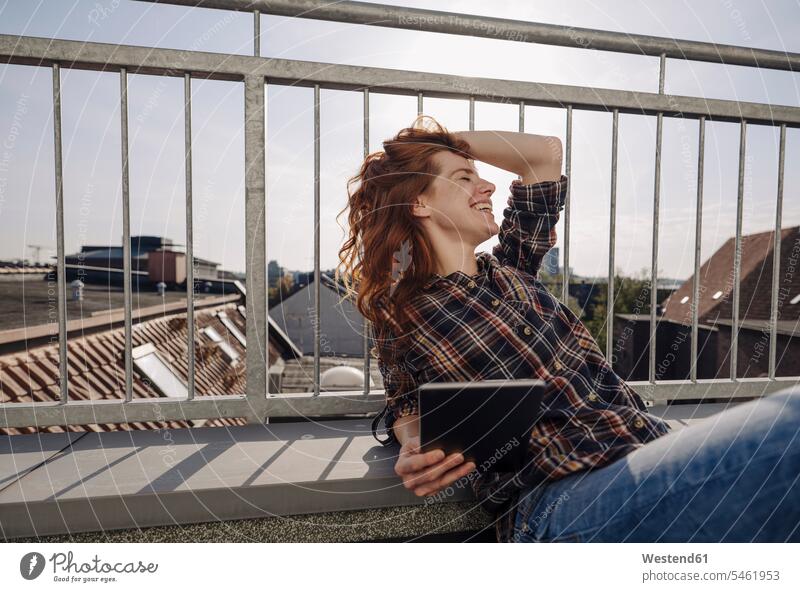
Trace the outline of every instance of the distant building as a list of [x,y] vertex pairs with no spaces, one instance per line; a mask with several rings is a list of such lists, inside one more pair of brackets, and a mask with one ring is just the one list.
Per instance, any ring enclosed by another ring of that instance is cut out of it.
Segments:
[[276,287],[280,279],[284,274],[284,268],[279,265],[277,261],[273,260],[268,261],[267,274],[267,281],[268,287],[272,288]]
[[[774,231],[742,236],[741,241],[737,378],[768,376],[769,362]],[[732,236],[699,268],[697,314],[699,327],[698,360],[698,378],[730,377],[732,330],[735,240]],[[794,272],[800,253],[800,226],[782,229],[777,299],[776,348],[776,376],[794,376],[800,374],[800,274]],[[696,279],[692,275],[662,302],[663,313],[657,316],[656,379],[686,379],[689,372],[694,288]],[[649,347],[647,341],[622,337],[626,334],[649,333],[649,315],[615,315],[615,341],[625,342],[625,347],[631,350],[621,357],[632,361],[619,367],[625,377],[635,380],[647,378]]]
[[[159,282],[164,282],[168,289],[185,289],[186,281],[186,253],[178,249],[171,239],[157,236],[133,236],[131,240],[131,274],[134,290],[154,289]],[[123,286],[123,248],[119,246],[84,245],[79,253],[65,256],[65,273],[68,282],[78,279],[88,284],[99,284],[117,286]],[[194,272],[197,293],[233,293],[231,273],[220,270],[218,263],[194,256]]]
[[308,285],[312,283],[314,275],[313,272],[303,271],[296,271],[292,273],[293,278],[293,282],[295,286]]

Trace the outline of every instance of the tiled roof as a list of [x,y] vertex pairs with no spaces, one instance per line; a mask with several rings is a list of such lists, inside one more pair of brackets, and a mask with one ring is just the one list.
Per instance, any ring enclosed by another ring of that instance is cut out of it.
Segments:
[[[119,328],[84,337],[68,338],[69,399],[74,400],[124,399],[124,329]],[[228,336],[228,331],[215,314],[223,310],[241,331],[245,332],[245,318],[238,312],[235,302],[195,312],[196,336],[196,396],[245,393],[245,349],[231,336],[227,342],[238,352],[241,362],[233,368],[201,332],[204,327],[214,327],[221,336]],[[0,356],[0,402],[59,401],[58,375],[58,343]],[[187,324],[184,312],[135,324],[132,339],[134,348],[149,342],[186,383],[187,379]],[[82,426],[27,428],[0,428],[2,434],[75,431],[107,431],[141,429],[158,429],[190,427],[191,421],[165,421],[161,422],[133,422],[126,424],[93,424]],[[161,396],[147,386],[138,373],[133,374],[133,398],[156,398]],[[208,426],[242,425],[246,421],[236,418],[214,418],[206,421]],[[270,342],[270,362],[279,356],[277,348]]]
[[[770,303],[772,287],[773,231],[742,236],[739,319],[768,319],[770,315]],[[698,319],[713,323],[718,319],[728,319],[732,318],[733,286],[733,269],[735,240],[732,236],[699,268],[700,294],[698,305]],[[797,258],[800,253],[800,226],[781,229],[781,262],[779,282],[780,319],[797,319],[800,315],[800,303],[790,304],[792,298],[800,293],[800,274],[787,272],[790,258]],[[665,300],[663,318],[685,324],[691,324],[694,275]],[[716,300],[712,297],[718,291],[723,293]]]
[[[778,335],[786,335],[792,337],[800,337],[800,318],[793,320],[780,320],[776,323],[775,330]],[[767,318],[763,320],[744,320],[739,322],[739,329],[748,329],[761,332],[769,332],[771,328],[770,322]],[[715,326],[732,326],[732,322],[727,319],[718,319]]]

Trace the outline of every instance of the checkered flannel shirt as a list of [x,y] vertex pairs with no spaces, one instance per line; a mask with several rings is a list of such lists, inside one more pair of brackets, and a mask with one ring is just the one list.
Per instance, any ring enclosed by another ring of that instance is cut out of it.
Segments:
[[[493,518],[498,542],[510,542],[520,492],[580,471],[603,467],[671,430],[662,419],[648,413],[640,396],[613,371],[595,340],[575,314],[548,291],[537,277],[543,258],[556,242],[556,225],[565,203],[568,180],[563,174],[559,180],[530,184],[512,181],[497,244],[490,252],[477,252],[478,273],[472,276],[458,270],[446,276],[434,274],[407,308],[415,327],[411,345],[398,363],[390,366],[378,357],[386,395],[384,421],[388,437],[384,444],[398,443],[392,427],[398,418],[418,412],[417,385],[429,382],[537,378],[547,383],[542,406],[544,414],[530,434],[525,467],[516,473],[477,472],[465,477],[482,508]],[[401,373],[413,388],[400,389]],[[392,348],[394,339],[384,340],[383,347]]]

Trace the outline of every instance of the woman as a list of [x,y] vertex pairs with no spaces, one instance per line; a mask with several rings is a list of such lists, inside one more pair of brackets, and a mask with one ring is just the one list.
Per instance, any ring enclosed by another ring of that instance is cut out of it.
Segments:
[[[537,277],[543,258],[556,242],[555,228],[564,205],[568,180],[561,172],[562,152],[559,138],[500,131],[450,132],[423,115],[384,144],[384,150],[370,154],[348,185],[359,184],[349,195],[349,237],[339,253],[343,275],[361,313],[372,322],[378,363],[386,391],[385,424],[389,438],[383,444],[401,444],[395,468],[405,487],[422,497],[438,494],[459,480],[468,480],[482,508],[495,519],[497,541],[701,541],[800,540],[799,450],[796,434],[800,420],[800,392],[784,392],[736,407],[703,422],[672,432],[666,422],[648,413],[640,396],[612,370],[594,339],[574,313],[547,290]],[[548,384],[543,402],[544,415],[529,435],[526,467],[515,473],[479,472],[459,455],[420,451],[416,385],[428,382],[500,379],[540,378]],[[520,175],[513,183],[500,226],[495,222],[490,205],[495,185],[480,177],[474,163],[478,160]],[[499,233],[499,244],[490,252],[475,253],[475,247]]]

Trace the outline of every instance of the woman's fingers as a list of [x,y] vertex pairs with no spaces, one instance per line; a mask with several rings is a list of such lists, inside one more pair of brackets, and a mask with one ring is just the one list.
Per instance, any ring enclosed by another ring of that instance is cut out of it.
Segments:
[[424,483],[433,481],[439,478],[447,471],[459,465],[463,462],[463,456],[458,453],[454,453],[435,465],[426,468],[421,471],[404,476],[404,484],[406,488],[413,489]]
[[411,452],[403,452],[396,466],[396,472],[402,476],[410,475],[422,471],[427,467],[441,461],[445,456],[444,450],[439,449],[419,454]]
[[426,483],[416,488],[413,492],[419,496],[423,496],[433,494],[444,488],[473,471],[476,467],[475,463],[470,461],[450,470],[441,477],[435,481]]
[[457,452],[440,461],[419,471],[405,474],[403,477],[404,486],[408,489],[413,489],[421,484],[437,478],[447,470],[464,461]]

